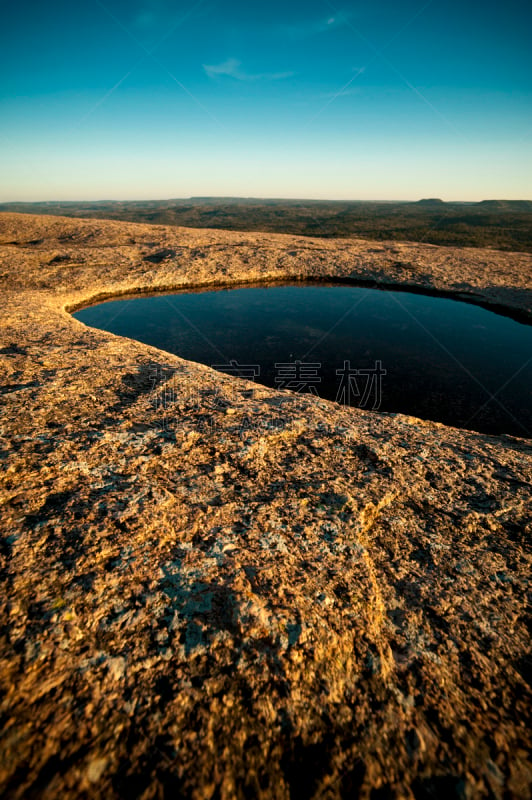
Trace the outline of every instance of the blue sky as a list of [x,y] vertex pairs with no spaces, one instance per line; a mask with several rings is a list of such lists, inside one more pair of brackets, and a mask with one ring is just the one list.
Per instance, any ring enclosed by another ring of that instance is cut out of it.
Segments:
[[428,196],[460,200],[532,197],[532,5],[528,2],[484,0],[483,4],[453,0],[341,3],[336,0],[253,3],[207,0],[186,3],[167,0],[59,0],[49,3],[4,5],[0,37],[0,200],[151,199],[200,195],[350,199],[417,199]]

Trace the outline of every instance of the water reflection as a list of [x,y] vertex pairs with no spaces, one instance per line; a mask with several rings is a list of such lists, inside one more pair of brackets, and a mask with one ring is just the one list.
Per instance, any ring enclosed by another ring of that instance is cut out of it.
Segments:
[[482,432],[532,436],[532,327],[468,303],[400,291],[388,291],[345,285],[301,285],[253,287],[131,298],[111,301],[77,311],[74,316],[88,325],[133,338],[178,355],[271,386],[312,393],[345,404],[404,413]]

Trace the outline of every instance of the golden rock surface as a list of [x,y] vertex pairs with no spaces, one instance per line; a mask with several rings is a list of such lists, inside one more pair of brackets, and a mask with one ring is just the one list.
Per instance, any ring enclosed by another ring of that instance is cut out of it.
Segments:
[[[531,793],[529,616],[532,446],[526,439],[482,435],[404,416],[345,409],[326,401],[243,383],[134,341],[83,326],[66,311],[100,297],[189,286],[332,276],[436,289],[532,315],[532,255],[359,240],[326,240],[0,213],[1,324],[0,511],[1,636],[0,641],[0,795],[15,798],[330,798],[529,797]],[[158,401],[167,381],[178,387],[166,409]],[[154,379],[154,365],[167,366],[167,370]]]

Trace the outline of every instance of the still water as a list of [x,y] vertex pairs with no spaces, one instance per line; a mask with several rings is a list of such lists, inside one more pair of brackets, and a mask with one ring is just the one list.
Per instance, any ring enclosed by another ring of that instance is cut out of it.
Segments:
[[301,285],[249,287],[139,297],[109,301],[77,311],[74,316],[85,324],[142,342],[229,373],[275,387],[310,393],[348,405],[404,413],[478,431],[532,437],[532,327],[465,302],[399,291],[388,291],[349,285]]

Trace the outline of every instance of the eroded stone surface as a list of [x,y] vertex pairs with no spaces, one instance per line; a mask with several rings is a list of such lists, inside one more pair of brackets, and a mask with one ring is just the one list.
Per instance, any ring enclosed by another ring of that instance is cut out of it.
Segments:
[[298,237],[188,230],[135,224],[1,214],[0,227],[3,308],[0,347],[2,372],[0,554],[2,582],[0,792],[9,797],[220,797],[331,798],[359,796],[434,797],[528,797],[531,785],[529,619],[531,442],[522,439],[484,436],[402,416],[347,410],[321,400],[242,383],[144,345],[83,326],[63,310],[93,297],[141,289],[293,277],[347,276],[460,292],[531,313],[532,256],[411,244],[311,240]]

